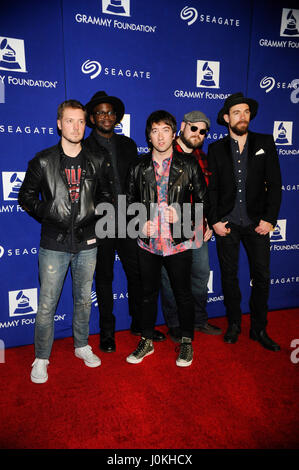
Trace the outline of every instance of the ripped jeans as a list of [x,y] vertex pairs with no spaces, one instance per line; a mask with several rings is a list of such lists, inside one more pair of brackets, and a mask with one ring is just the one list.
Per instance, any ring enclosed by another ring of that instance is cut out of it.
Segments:
[[71,266],[73,298],[74,302],[73,317],[72,326],[73,324],[74,348],[81,347],[88,345],[89,327],[89,321],[91,305],[91,290],[96,262],[97,247],[89,250],[83,250],[75,254],[56,251],[40,248],[39,253],[39,274],[41,287],[39,297],[39,304],[36,317],[35,330],[35,358],[48,359],[51,353],[54,337],[54,318],[57,306],[69,266]]

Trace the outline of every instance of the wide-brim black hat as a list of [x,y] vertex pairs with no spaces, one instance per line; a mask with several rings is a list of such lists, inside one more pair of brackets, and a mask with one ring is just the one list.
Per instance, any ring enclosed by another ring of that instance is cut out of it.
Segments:
[[116,123],[120,122],[124,115],[125,109],[123,102],[119,98],[112,96],[108,96],[105,91],[100,91],[95,93],[89,102],[85,106],[88,114],[87,119],[87,124],[89,127],[93,127],[89,117],[95,107],[96,106],[101,103],[110,103],[113,107],[116,114]]
[[232,106],[243,103],[249,104],[248,105],[250,109],[250,120],[251,120],[256,116],[258,108],[258,103],[256,100],[249,98],[245,97],[242,92],[238,92],[231,95],[225,100],[223,108],[219,111],[217,119],[218,124],[227,126],[227,124],[223,117],[224,115],[229,113],[229,110]]

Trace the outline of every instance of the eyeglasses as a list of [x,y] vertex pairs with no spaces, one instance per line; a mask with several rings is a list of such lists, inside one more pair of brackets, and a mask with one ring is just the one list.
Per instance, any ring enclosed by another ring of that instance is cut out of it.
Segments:
[[[196,132],[199,128],[197,126],[193,125],[192,124],[188,122],[189,126],[190,124],[190,129],[192,132]],[[199,132],[200,135],[206,135],[208,131],[207,129],[200,129]]]
[[95,115],[101,118],[103,118],[107,115],[109,117],[113,117],[117,114],[116,113],[115,111],[107,111],[109,112],[103,111],[97,111],[92,114]]

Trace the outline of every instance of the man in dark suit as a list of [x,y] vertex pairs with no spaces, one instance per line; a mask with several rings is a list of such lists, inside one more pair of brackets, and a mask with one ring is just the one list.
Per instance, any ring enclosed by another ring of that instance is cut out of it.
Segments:
[[281,176],[278,158],[273,138],[269,135],[255,133],[248,130],[249,123],[257,114],[258,104],[255,100],[244,97],[242,93],[235,93],[227,98],[218,115],[217,123],[228,127],[229,135],[210,145],[208,151],[208,166],[211,173],[209,188],[210,203],[209,224],[214,229],[220,266],[224,299],[228,320],[228,328],[223,340],[228,343],[235,343],[241,331],[241,295],[238,279],[239,249],[241,241],[247,252],[252,283],[250,302],[251,323],[250,338],[257,341],[264,347],[276,352],[281,348],[268,336],[266,331],[270,277],[270,240],[269,233],[276,224],[281,201]]
[[[108,170],[110,183],[115,205],[115,216],[116,232],[114,238],[107,238],[100,240],[98,248],[95,282],[100,315],[100,349],[106,352],[112,352],[116,349],[114,336],[115,330],[115,317],[113,313],[113,294],[112,287],[114,271],[114,264],[116,251],[120,259],[126,275],[128,286],[128,294],[129,312],[132,318],[131,329],[132,334],[140,335],[141,291],[141,285],[138,262],[136,241],[128,237],[123,238],[118,234],[117,217],[118,197],[125,194],[124,186],[129,166],[137,157],[137,147],[135,142],[130,138],[114,132],[114,126],[122,120],[125,110],[123,102],[117,97],[109,96],[103,91],[98,91],[86,105],[88,117],[86,124],[94,129],[84,143],[84,146],[96,156],[104,155]],[[161,341],[165,339],[164,334],[155,329],[154,341]]]

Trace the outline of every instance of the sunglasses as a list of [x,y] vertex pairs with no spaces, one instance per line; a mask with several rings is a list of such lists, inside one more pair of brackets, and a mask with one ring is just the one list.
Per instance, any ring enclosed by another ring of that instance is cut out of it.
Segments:
[[[190,128],[190,129],[192,132],[196,132],[198,129],[198,127],[194,125],[191,125],[189,122]],[[199,132],[200,135],[206,135],[208,131],[206,130],[208,129],[200,129]]]

